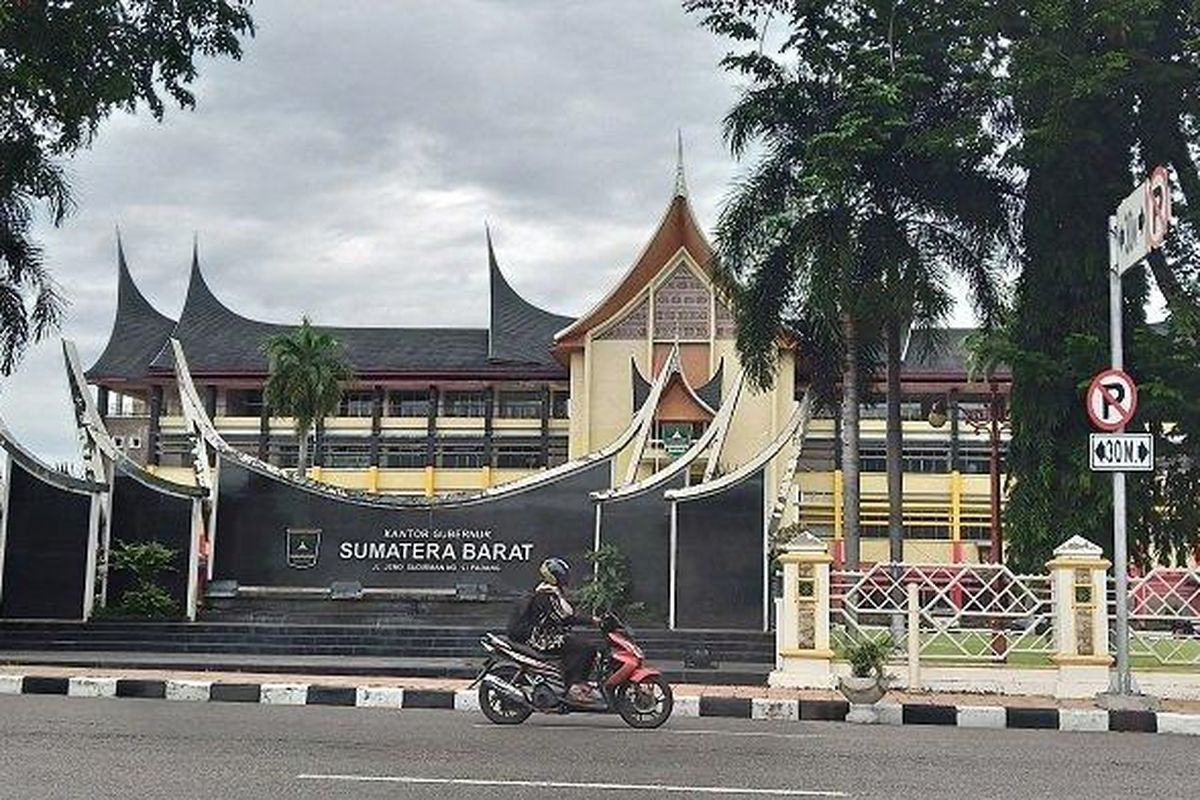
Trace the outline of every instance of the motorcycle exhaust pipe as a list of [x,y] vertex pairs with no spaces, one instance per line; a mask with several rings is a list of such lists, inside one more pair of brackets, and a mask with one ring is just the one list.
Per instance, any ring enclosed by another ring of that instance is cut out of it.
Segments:
[[487,684],[500,691],[510,699],[514,700],[527,707],[533,708],[532,706],[521,690],[513,684],[494,675],[489,674],[482,677],[482,682]]

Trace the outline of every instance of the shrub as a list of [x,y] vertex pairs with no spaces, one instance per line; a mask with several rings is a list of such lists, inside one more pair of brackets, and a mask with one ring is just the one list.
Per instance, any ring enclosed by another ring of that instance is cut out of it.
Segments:
[[603,544],[600,548],[587,554],[587,561],[594,566],[594,574],[580,589],[580,601],[597,616],[607,613],[614,613],[623,618],[644,608],[643,604],[632,602],[632,583],[629,577],[626,558],[617,547],[611,544]]
[[156,582],[160,573],[175,570],[174,562],[178,552],[156,541],[136,542],[126,542],[118,541],[110,552],[108,570],[128,573],[132,577],[134,585],[123,592],[117,603],[109,609],[110,614],[154,618],[176,616],[179,611],[178,606],[163,587]]
[[894,647],[894,643],[889,635],[878,639],[864,638],[853,642],[842,649],[839,655],[850,663],[852,676],[863,678],[872,676],[882,679],[884,675],[884,667]]

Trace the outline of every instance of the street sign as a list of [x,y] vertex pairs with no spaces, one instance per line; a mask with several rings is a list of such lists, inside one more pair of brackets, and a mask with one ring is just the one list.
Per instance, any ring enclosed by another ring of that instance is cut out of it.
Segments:
[[1117,272],[1122,274],[1148,256],[1151,250],[1158,248],[1165,239],[1171,218],[1171,202],[1168,170],[1160,165],[1152,171],[1151,175],[1120,203],[1115,214],[1115,230],[1110,234],[1114,237]]
[[1121,369],[1106,369],[1093,378],[1086,395],[1086,406],[1089,417],[1093,425],[1100,430],[1111,432],[1119,431],[1133,419],[1137,406],[1137,388],[1132,378]]
[[1159,166],[1154,169],[1149,178],[1147,188],[1147,204],[1149,219],[1148,239],[1150,248],[1155,249],[1162,246],[1171,222],[1171,197],[1168,171],[1165,167]]
[[1089,439],[1089,466],[1092,471],[1101,472],[1152,472],[1154,468],[1154,439],[1151,433],[1091,433]]

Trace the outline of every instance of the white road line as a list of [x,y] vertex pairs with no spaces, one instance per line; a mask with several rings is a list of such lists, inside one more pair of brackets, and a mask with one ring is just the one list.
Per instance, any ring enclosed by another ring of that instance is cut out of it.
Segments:
[[787,789],[698,786],[682,786],[658,784],[627,784],[518,780],[495,780],[460,778],[437,778],[406,776],[391,776],[302,774],[297,776],[298,780],[341,782],[376,783],[390,783],[414,785],[463,786],[498,788],[516,788],[651,792],[700,795],[739,795],[789,797],[828,797],[832,798],[849,797],[846,793],[834,791]]
[[[824,734],[783,733],[759,731],[727,731],[715,729],[658,729],[641,731],[634,729],[580,725],[559,724],[555,725],[535,726],[526,729],[549,731],[571,730],[576,731],[587,731],[628,735],[678,735],[682,736],[693,735],[702,735],[736,737],[754,737],[778,739],[809,739],[824,738]],[[482,730],[507,731],[504,727],[483,723],[472,726]]]

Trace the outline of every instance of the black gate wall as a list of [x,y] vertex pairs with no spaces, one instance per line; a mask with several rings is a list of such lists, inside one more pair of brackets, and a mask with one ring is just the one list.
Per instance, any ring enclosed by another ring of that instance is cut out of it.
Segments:
[[[193,520],[191,498],[166,493],[147,486],[133,477],[118,473],[114,479],[111,513],[111,541],[114,547],[118,542],[138,543],[156,540],[176,552],[172,570],[159,575],[155,582],[165,588],[181,610],[186,608]],[[115,570],[109,577],[108,599],[110,604],[119,603],[122,593],[133,585],[133,577]]]
[[647,616],[665,623],[668,619],[670,599],[670,507],[663,497],[663,491],[674,488],[683,488],[687,476],[682,473],[675,478],[642,493],[618,500],[600,502],[600,543],[613,545],[627,558],[633,601],[645,604]]
[[[5,524],[6,530],[3,577],[0,587],[0,618],[81,619],[84,615],[92,496],[57,485],[34,474],[18,458],[12,457],[10,471]],[[73,482],[68,476],[61,476],[64,483]]]
[[763,629],[764,585],[765,474],[760,469],[750,477],[721,491],[676,503],[676,628],[724,628]]

